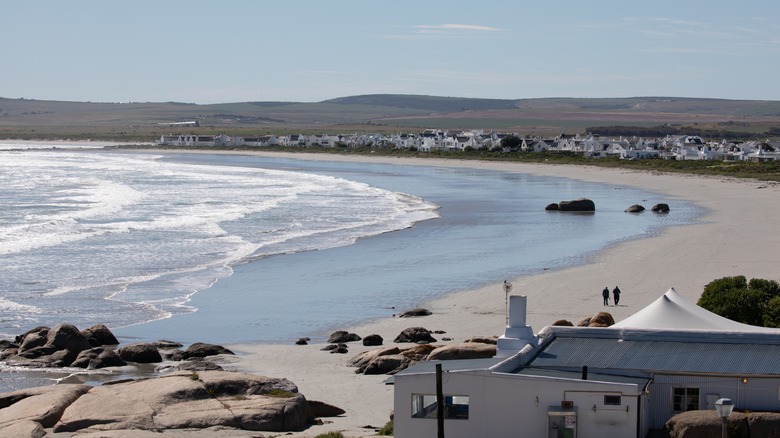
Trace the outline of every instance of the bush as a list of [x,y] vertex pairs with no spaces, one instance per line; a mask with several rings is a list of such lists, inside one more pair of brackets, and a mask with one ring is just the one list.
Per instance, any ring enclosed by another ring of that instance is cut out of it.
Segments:
[[393,436],[394,434],[394,429],[393,422],[389,421],[381,428],[377,434],[377,435],[384,436]]
[[344,438],[343,434],[340,432],[328,432],[328,433],[316,435],[315,438]]
[[737,276],[733,277],[725,277],[713,281],[706,285],[697,305],[719,315],[735,321],[756,326],[780,327],[780,286],[775,280],[752,279],[748,282],[744,276]]

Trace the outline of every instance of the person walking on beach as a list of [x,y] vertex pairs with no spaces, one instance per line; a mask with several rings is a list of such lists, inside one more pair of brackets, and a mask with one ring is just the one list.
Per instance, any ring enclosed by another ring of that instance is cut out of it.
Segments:
[[619,288],[616,286],[613,291],[614,303],[615,306],[618,306],[619,301],[621,292]]
[[609,291],[608,287],[605,287],[603,291],[602,290],[603,304],[604,306],[608,306],[609,304]]

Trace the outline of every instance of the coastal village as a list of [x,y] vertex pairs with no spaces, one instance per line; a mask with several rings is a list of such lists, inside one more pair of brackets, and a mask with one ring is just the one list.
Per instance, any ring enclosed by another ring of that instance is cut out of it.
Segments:
[[[360,133],[345,135],[318,134],[310,135],[298,134],[245,137],[222,133],[217,135],[183,134],[162,135],[155,143],[160,146],[201,147],[218,147],[355,148],[403,149],[421,152],[462,152],[470,150],[485,150],[493,152],[530,152],[567,153],[589,158],[744,161],[762,162],[780,160],[780,143],[776,140],[754,141],[706,141],[695,135],[669,135],[665,137],[649,139],[634,137],[605,138],[597,135],[570,135],[562,134],[554,138],[528,137],[518,133],[505,133],[481,130],[457,131],[426,129],[419,133],[399,133],[393,134],[371,133]],[[513,143],[506,139],[517,139]]]

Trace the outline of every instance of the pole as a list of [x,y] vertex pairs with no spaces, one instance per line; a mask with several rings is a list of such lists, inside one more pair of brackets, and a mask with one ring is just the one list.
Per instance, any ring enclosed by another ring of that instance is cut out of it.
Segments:
[[722,417],[722,430],[721,437],[724,438],[728,438],[727,427],[727,417]]
[[444,438],[444,402],[442,378],[442,366],[439,362],[435,367],[436,373],[436,389],[437,411],[437,426],[438,438]]

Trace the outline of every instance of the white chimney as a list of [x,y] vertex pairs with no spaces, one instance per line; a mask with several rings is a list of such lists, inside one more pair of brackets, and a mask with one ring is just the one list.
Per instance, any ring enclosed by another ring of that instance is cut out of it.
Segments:
[[497,352],[496,357],[508,357],[516,353],[528,344],[535,346],[537,343],[537,339],[533,332],[532,328],[526,324],[527,296],[510,296],[508,308],[508,324],[505,329],[505,333],[497,340]]

